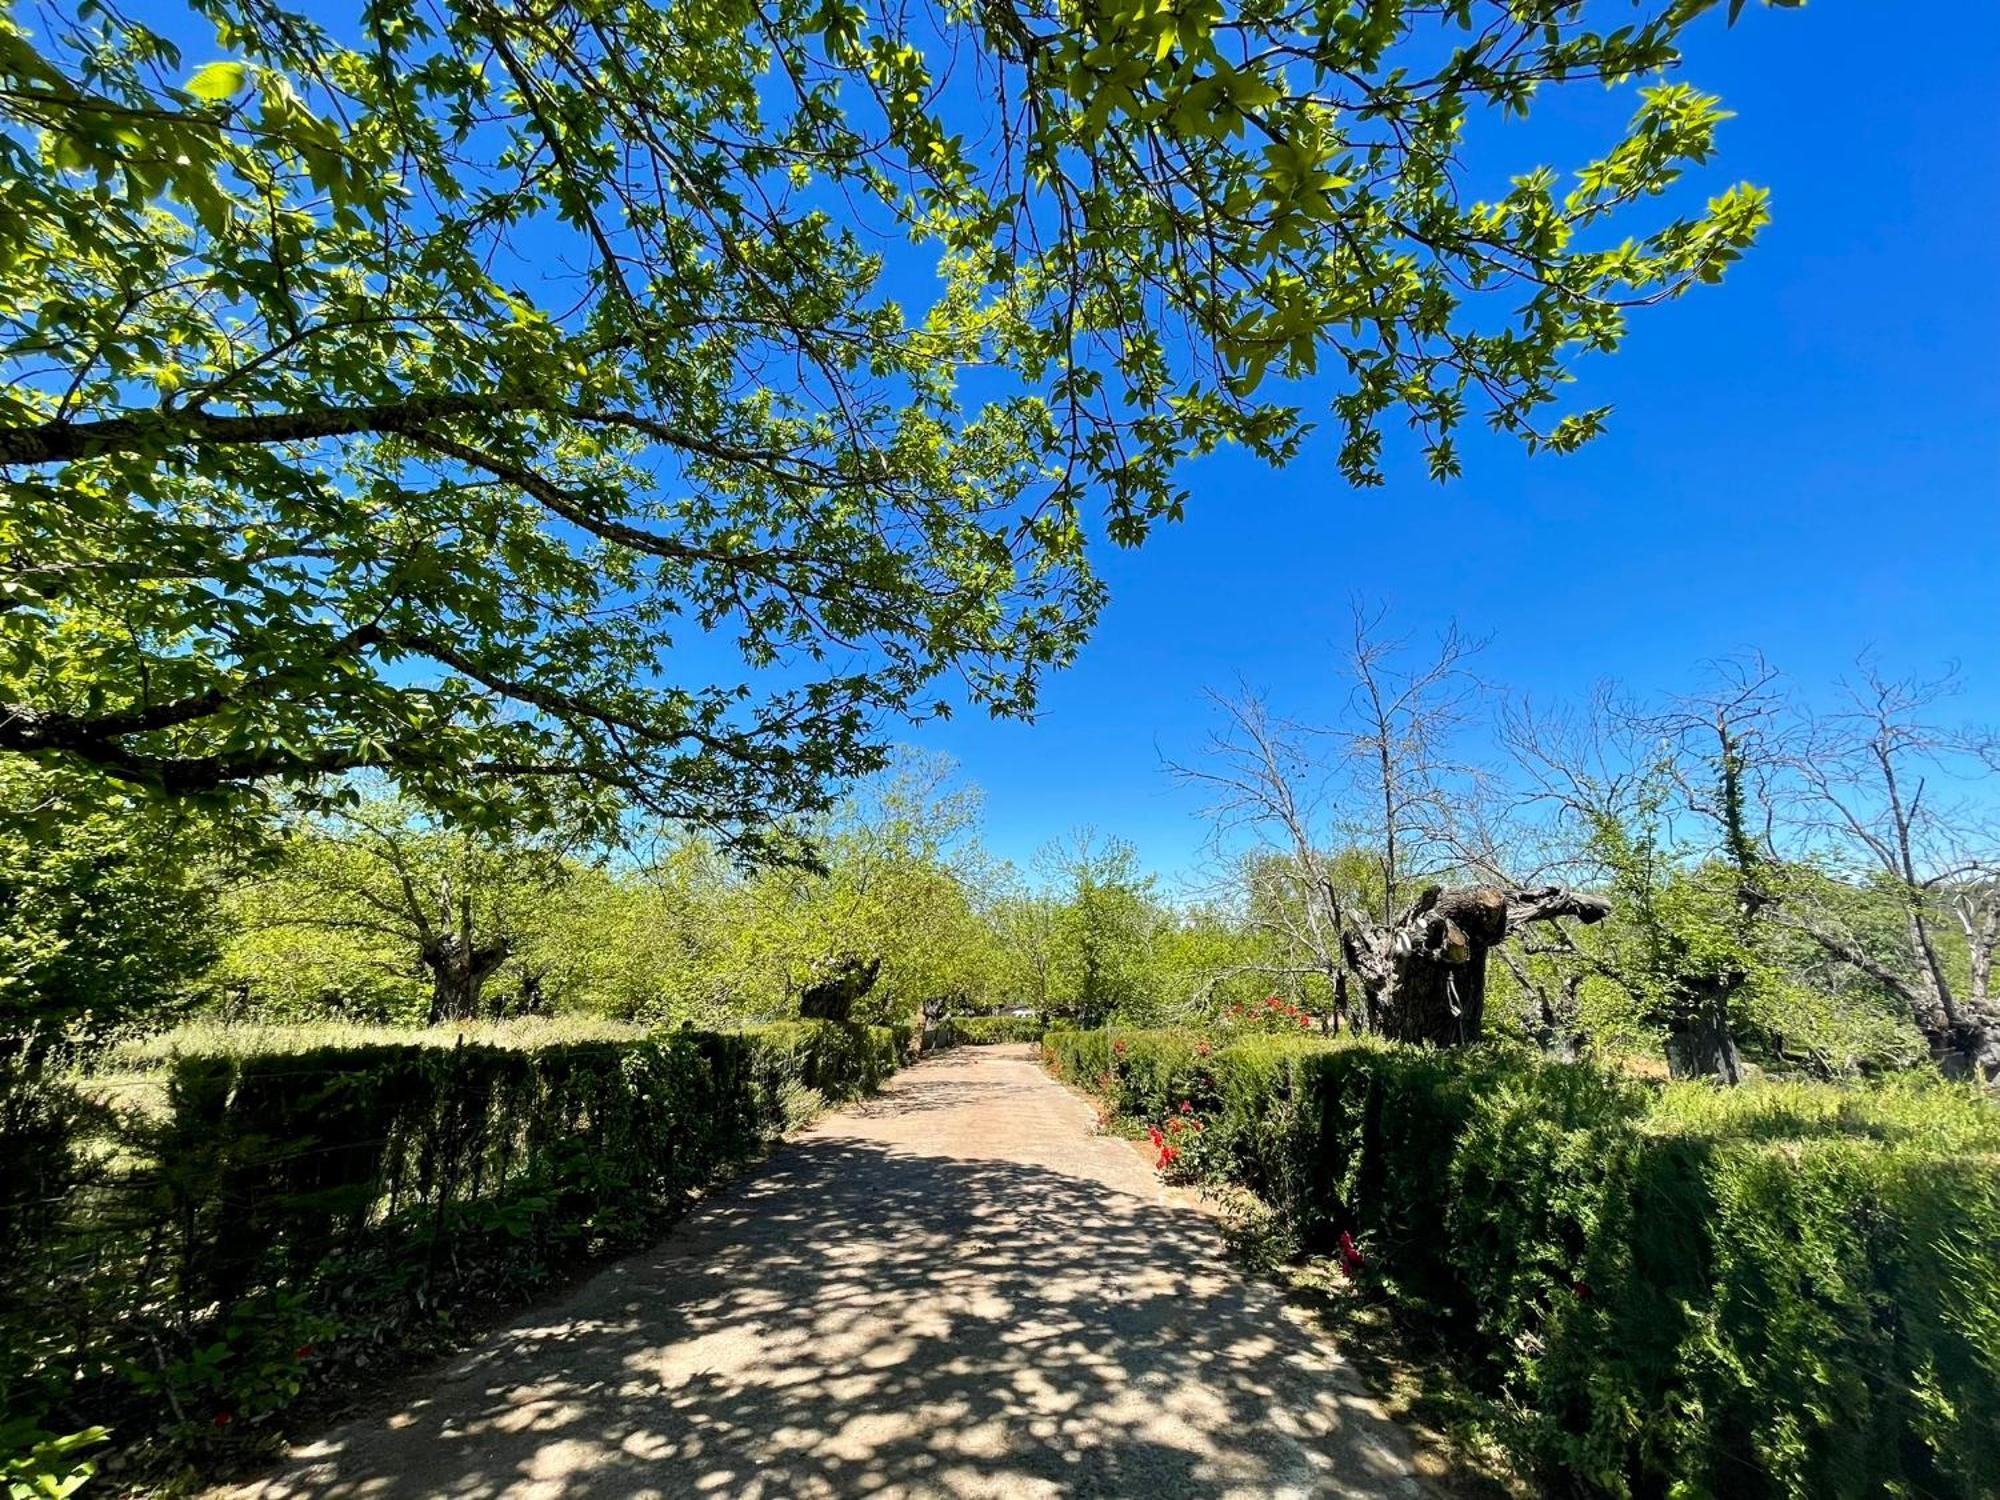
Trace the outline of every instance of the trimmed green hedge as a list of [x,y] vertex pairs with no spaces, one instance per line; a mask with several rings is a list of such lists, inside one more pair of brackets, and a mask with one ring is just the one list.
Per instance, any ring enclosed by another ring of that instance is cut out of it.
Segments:
[[947,1017],[926,1031],[923,1041],[927,1050],[966,1045],[984,1045],[1008,1043],[1039,1043],[1048,1029],[1040,1019],[1002,1016],[971,1016],[967,1017]]
[[685,1030],[641,1042],[576,1042],[525,1048],[414,1043],[176,1059],[164,1079],[166,1109],[89,1152],[59,1215],[39,1223],[34,1247],[12,1242],[0,1321],[0,1444],[19,1451],[54,1434],[108,1426],[120,1463],[150,1476],[212,1471],[275,1441],[288,1411],[447,1341],[479,1316],[521,1301],[609,1252],[643,1243],[675,1218],[695,1194],[826,1102],[870,1093],[905,1060],[908,1031],[800,1021],[723,1034]]
[[1359,1243],[1366,1283],[1462,1354],[1461,1371],[1491,1398],[1503,1440],[1525,1470],[1554,1491],[1641,1497],[1991,1496],[2000,1493],[2000,1109],[1954,1087],[1654,1086],[1496,1046],[1450,1053],[1359,1042],[1253,1039],[1228,1044],[1183,1033],[1051,1033],[1044,1048],[1052,1067],[1138,1120],[1199,1119],[1177,1168],[1251,1187],[1298,1250],[1330,1250],[1345,1231]]

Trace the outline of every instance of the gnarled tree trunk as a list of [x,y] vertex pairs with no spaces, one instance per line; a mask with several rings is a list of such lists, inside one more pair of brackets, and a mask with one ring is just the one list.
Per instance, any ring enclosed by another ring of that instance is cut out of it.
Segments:
[[1483,1032],[1487,954],[1524,924],[1568,917],[1591,924],[1610,913],[1609,903],[1558,887],[1508,891],[1488,886],[1452,889],[1430,886],[1396,924],[1345,942],[1347,962],[1360,981],[1371,1028],[1396,1040],[1460,1046],[1478,1040]]
[[1948,1078],[1976,1083],[1991,1088],[2000,1088],[2000,1011],[1963,1006],[1956,1020],[1936,1023],[1924,1028],[1928,1045],[1940,1071]]
[[855,953],[844,953],[815,966],[816,976],[801,993],[799,1011],[801,1018],[840,1021],[849,1021],[854,1003],[871,989],[879,974],[882,960],[878,957],[864,959]]
[[511,944],[503,935],[475,945],[453,932],[426,943],[421,952],[422,961],[432,974],[433,994],[428,1020],[429,1024],[479,1019],[481,1012],[481,997],[485,981],[510,957]]
[[1729,1005],[1731,995],[1744,979],[1739,973],[1697,985],[1691,983],[1680,986],[1687,992],[1685,1008],[1669,1020],[1664,1048],[1671,1076],[1678,1078],[1714,1078],[1733,1086],[1742,1082],[1742,1064],[1730,1022]]

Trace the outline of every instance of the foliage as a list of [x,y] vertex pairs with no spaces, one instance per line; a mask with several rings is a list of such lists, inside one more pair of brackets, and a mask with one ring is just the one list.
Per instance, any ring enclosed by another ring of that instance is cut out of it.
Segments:
[[[1147,9],[1126,4],[890,8],[830,4],[368,5],[325,27],[266,0],[193,0],[152,27],[96,3],[1,22],[0,453],[9,499],[0,533],[0,747],[184,798],[372,766],[430,805],[474,817],[539,811],[547,793],[582,781],[756,849],[786,811],[823,806],[828,780],[879,766],[882,722],[937,713],[941,674],[995,712],[1031,711],[1042,674],[1070,660],[1102,601],[1085,553],[1093,529],[1128,544],[1184,508],[1174,466],[1227,440],[1283,461],[1307,426],[1278,383],[1331,366],[1344,474],[1379,481],[1382,427],[1407,414],[1437,475],[1457,471],[1454,431],[1475,412],[1534,446],[1572,449],[1602,427],[1603,407],[1547,415],[1576,356],[1617,346],[1631,310],[1719,278],[1765,222],[1765,194],[1744,184],[1683,202],[1682,174],[1709,161],[1725,110],[1690,82],[1661,80],[1704,1],[1598,4]],[[1466,142],[1562,84],[1621,86],[1605,151],[1567,174],[1538,163],[1473,184]],[[923,273],[890,288],[884,266],[915,256]]]
[[120,1460],[145,1472],[216,1468],[272,1445],[310,1387],[325,1390],[446,1340],[472,1316],[520,1300],[595,1256],[642,1241],[679,1213],[694,1192],[823,1103],[873,1091],[905,1058],[905,1032],[799,1022],[725,1034],[684,1029],[643,1040],[437,1045],[407,1041],[180,1054],[156,1080],[164,1106],[126,1122],[118,1162],[38,1225],[32,1243],[11,1240],[0,1329],[0,1422],[53,1434],[108,1426]]
[[[257,996],[263,1013],[301,1017],[330,1010],[380,1018],[471,1020],[511,997],[518,1009],[541,1009],[540,991],[566,956],[542,940],[565,912],[567,890],[585,863],[573,853],[574,839],[555,834],[511,835],[440,825],[406,802],[381,797],[358,802],[334,815],[295,822],[262,879],[240,883],[232,892],[232,915],[241,932],[215,982]],[[513,996],[486,997],[488,982],[503,965],[511,965]]]
[[217,848],[205,819],[169,809],[145,806],[74,776],[48,773],[17,761],[0,764],[0,1051],[91,1040],[126,1022],[161,1017],[184,1000],[214,958],[217,891],[197,857]]
[[964,1045],[976,1046],[1009,1043],[1040,1043],[1048,1028],[1040,1018],[1004,1016],[948,1016],[936,1025],[925,1029],[924,1040],[926,1048],[946,1048]]
[[[1590,1066],[1553,1063],[1498,1044],[1451,1054],[1376,1042],[1263,1038],[1220,1044],[1197,1033],[1054,1033],[1043,1044],[1052,1066],[1179,1147],[1166,1168],[1252,1188],[1297,1249],[1341,1252],[1368,1288],[1444,1339],[1491,1401],[1495,1432],[1525,1468],[1550,1484],[1610,1495],[1851,1497],[1893,1492],[1980,1497],[2000,1483],[2000,1281],[1990,1248],[2000,1241],[2000,1111],[1971,1092],[1934,1083],[1868,1088],[1769,1083],[1728,1091],[1691,1083],[1655,1090]],[[1168,1137],[1167,1120],[1199,1122]]]

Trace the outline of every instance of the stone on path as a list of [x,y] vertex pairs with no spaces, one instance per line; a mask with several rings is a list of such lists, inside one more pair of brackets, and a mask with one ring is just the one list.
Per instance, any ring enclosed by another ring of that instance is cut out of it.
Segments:
[[1213,1220],[1161,1183],[1129,1142],[1094,1134],[1091,1108],[1040,1070],[1024,1046],[950,1051],[906,1070],[875,1100],[828,1115],[645,1252],[608,1267],[560,1304],[538,1310],[410,1388],[404,1408],[354,1421],[299,1449],[274,1476],[228,1493],[243,1497],[715,1497],[719,1500],[817,1500],[821,1497],[1302,1497],[1422,1496],[1406,1440],[1337,1357],[1266,1287],[1231,1266]]

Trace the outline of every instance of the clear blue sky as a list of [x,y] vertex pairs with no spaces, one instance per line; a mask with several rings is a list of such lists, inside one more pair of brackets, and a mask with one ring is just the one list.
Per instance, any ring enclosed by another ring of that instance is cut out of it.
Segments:
[[[1133,552],[1099,551],[1112,603],[1078,666],[1047,683],[1037,723],[995,722],[973,713],[903,733],[913,745],[950,754],[986,793],[987,835],[995,851],[1024,865],[1039,845],[1083,824],[1132,839],[1148,867],[1171,876],[1194,866],[1205,831],[1198,794],[1173,786],[1160,760],[1193,756],[1211,724],[1203,689],[1249,684],[1294,717],[1328,717],[1340,695],[1329,674],[1353,598],[1389,607],[1398,631],[1431,634],[1454,618],[1469,634],[1491,636],[1480,671],[1498,685],[1548,702],[1577,697],[1607,677],[1643,694],[1692,687],[1708,659],[1760,648],[1808,693],[1820,692],[1866,648],[1899,673],[1963,666],[1965,715],[2000,722],[2000,147],[2000,6],[1985,0],[1896,5],[1817,0],[1800,12],[1748,6],[1732,31],[1713,13],[1689,33],[1686,77],[1735,109],[1700,192],[1748,179],[1772,190],[1774,224],[1723,285],[1638,315],[1622,352],[1584,365],[1577,404],[1615,403],[1610,431],[1576,457],[1534,457],[1470,424],[1462,435],[1465,477],[1438,487],[1409,453],[1382,490],[1348,490],[1324,438],[1282,473],[1226,453],[1193,468],[1187,519]],[[1634,101],[1587,84],[1544,92],[1527,126],[1472,134],[1495,193],[1508,170],[1581,164]],[[180,0],[142,0],[137,9],[205,55]],[[1331,386],[1299,393],[1308,409],[1323,413]],[[928,303],[929,282],[907,288],[911,306]],[[929,276],[916,256],[898,274]]]
[[[1604,677],[1644,692],[1692,686],[1704,660],[1755,646],[1813,692],[1871,646],[1890,668],[1929,672],[1955,659],[1965,670],[1967,716],[2000,718],[2000,114],[2000,8],[1985,0],[1902,6],[1819,0],[1803,11],[1748,10],[1733,32],[1711,20],[1694,33],[1685,75],[1738,112],[1724,129],[1714,183],[1748,178],[1772,189],[1774,221],[1757,250],[1720,285],[1640,316],[1623,351],[1585,367],[1579,397],[1617,405],[1610,432],[1574,458],[1529,457],[1509,441],[1468,433],[1465,477],[1440,488],[1412,460],[1379,491],[1346,489],[1323,440],[1281,474],[1227,454],[1194,469],[1188,519],[1135,552],[1101,554],[1113,602],[1077,668],[1047,684],[1041,718],[1032,727],[968,716],[915,733],[912,743],[949,753],[986,792],[989,842],[1020,862],[1049,837],[1084,823],[1133,839],[1147,865],[1170,875],[1194,863],[1203,832],[1197,795],[1172,786],[1159,760],[1194,753],[1209,726],[1201,690],[1245,681],[1300,717],[1332,711],[1328,667],[1353,595],[1388,604],[1399,628],[1427,633],[1454,617],[1472,634],[1491,634],[1482,675],[1541,699],[1578,695]],[[1564,103],[1547,136],[1556,165],[1576,165],[1593,135],[1564,142]]]

